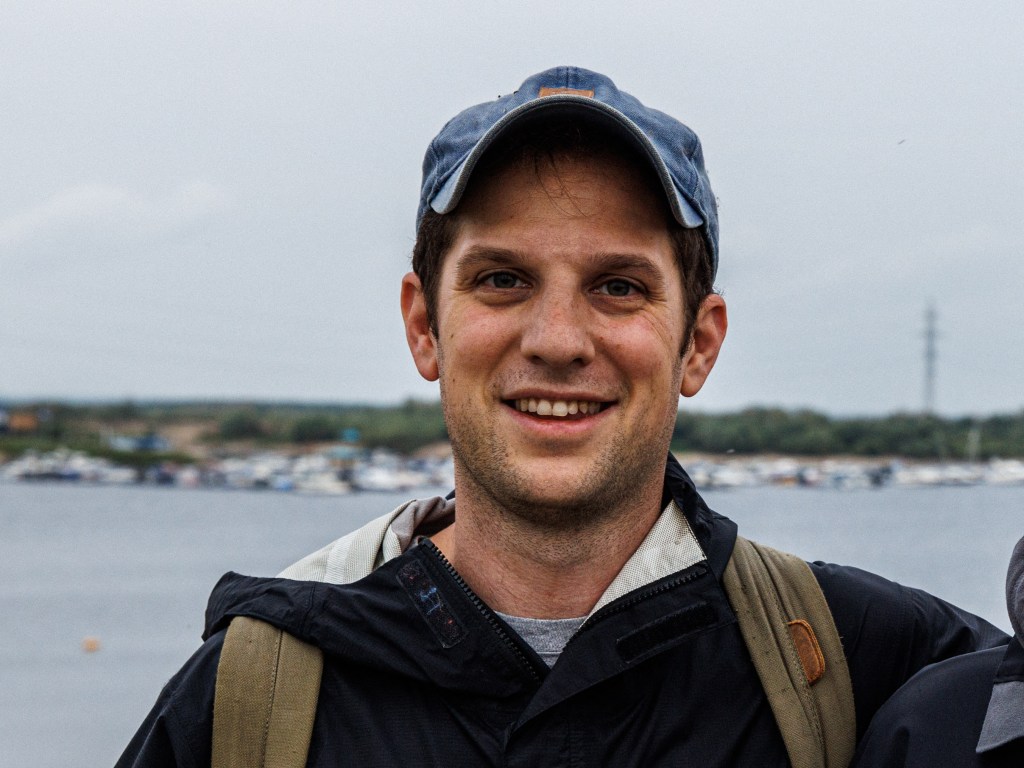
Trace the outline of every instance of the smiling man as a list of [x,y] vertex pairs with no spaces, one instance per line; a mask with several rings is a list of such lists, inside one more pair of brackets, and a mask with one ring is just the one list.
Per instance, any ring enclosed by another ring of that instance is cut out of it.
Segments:
[[[675,422],[680,391],[695,394],[708,374],[726,332],[725,304],[717,294],[705,297],[695,320],[688,322],[667,204],[652,173],[626,145],[615,147],[609,136],[588,148],[574,123],[554,122],[528,147],[496,149],[505,162],[480,169],[452,220],[453,236],[429,301],[420,278],[412,273],[404,280],[402,301],[409,342],[420,374],[438,380],[454,454],[459,515],[433,539],[492,608],[531,617],[585,616],[650,530],[661,509],[665,456]],[[504,563],[508,572],[493,580],[495,563]],[[537,582],[551,582],[557,588],[536,590]]]
[[[460,112],[435,138],[426,152],[412,271],[402,282],[401,303],[410,350],[420,375],[438,382],[454,455],[455,489],[449,497],[413,501],[300,561],[275,580],[226,575],[211,596],[204,646],[169,684],[122,759],[121,765],[201,765],[230,763],[240,751],[272,764],[319,765],[525,766],[832,766],[845,764],[875,711],[911,674],[930,662],[1007,640],[996,628],[935,598],[852,568],[799,561],[764,549],[753,559],[732,522],[710,510],[668,450],[680,396],[693,396],[706,384],[727,332],[726,302],[712,290],[718,259],[718,218],[698,139],[685,125],[623,93],[607,77],[577,68],[557,68],[531,77],[513,94]],[[253,714],[249,702],[276,698],[309,715],[300,726],[277,727],[276,714]],[[292,637],[318,660],[315,673],[290,671]],[[268,651],[243,628],[269,625],[275,639]]]

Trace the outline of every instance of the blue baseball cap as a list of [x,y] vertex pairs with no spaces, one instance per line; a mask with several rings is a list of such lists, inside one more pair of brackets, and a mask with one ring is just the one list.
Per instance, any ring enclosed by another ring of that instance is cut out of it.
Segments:
[[512,94],[466,109],[450,120],[430,143],[424,159],[422,188],[417,216],[417,230],[428,207],[441,215],[456,209],[477,163],[486,151],[510,126],[520,124],[523,120],[570,115],[586,121],[599,122],[632,141],[650,161],[664,189],[674,218],[683,227],[701,229],[710,251],[714,272],[718,265],[718,223],[716,203],[704,165],[700,140],[690,128],[665,113],[647,107],[634,97],[619,90],[607,76],[576,67],[557,67],[531,76]]

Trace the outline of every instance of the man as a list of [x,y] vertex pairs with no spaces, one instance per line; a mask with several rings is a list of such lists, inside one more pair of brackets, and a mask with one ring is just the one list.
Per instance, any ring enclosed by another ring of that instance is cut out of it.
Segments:
[[[206,643],[168,686],[123,758],[122,765],[205,765],[209,761],[214,682],[225,627],[233,615],[261,618],[324,650],[324,665],[307,764],[398,765],[787,766],[786,748],[721,582],[736,539],[736,525],[711,511],[668,451],[680,395],[696,395],[714,366],[727,329],[726,302],[711,289],[718,261],[718,221],[699,141],[685,125],[621,92],[604,75],[561,67],[529,78],[515,94],[466,110],[447,124],[426,151],[413,269],[402,283],[401,302],[409,346],[421,376],[438,381],[455,460],[455,494],[448,498],[413,502],[299,562],[275,580],[225,576],[210,599]],[[930,596],[853,569],[817,564],[812,567],[845,645],[859,729],[910,674],[931,662],[1005,640],[995,628]]]
[[1018,768],[1024,765],[1024,541],[1023,537],[1015,547],[1009,566],[1006,585],[1007,606],[1015,635],[1006,649],[996,648],[965,655],[930,666],[915,676],[882,708],[870,727],[856,759],[856,764],[865,768],[943,766],[947,768]]

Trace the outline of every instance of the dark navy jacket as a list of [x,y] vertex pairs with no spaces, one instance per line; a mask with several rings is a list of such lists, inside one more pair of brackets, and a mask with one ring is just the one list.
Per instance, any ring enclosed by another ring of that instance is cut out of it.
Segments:
[[[118,766],[208,766],[215,673],[225,627],[233,615],[263,618],[324,649],[325,666],[308,762],[309,766],[617,766],[788,766],[782,741],[720,582],[735,540],[736,525],[708,509],[681,468],[670,459],[665,490],[685,512],[708,560],[644,586],[606,605],[588,619],[551,669],[467,587],[431,542],[415,547],[354,584],[340,585],[226,575],[210,596],[204,645],[167,685]],[[1005,642],[1005,636],[989,624],[928,595],[853,568],[817,563],[811,565],[832,611],[849,661],[860,733],[883,702],[918,669],[952,655]]]
[[854,763],[862,768],[1011,768],[1021,768],[1024,764],[1024,650],[1018,637],[1007,646],[965,655],[930,666],[914,677],[878,713],[861,745]]

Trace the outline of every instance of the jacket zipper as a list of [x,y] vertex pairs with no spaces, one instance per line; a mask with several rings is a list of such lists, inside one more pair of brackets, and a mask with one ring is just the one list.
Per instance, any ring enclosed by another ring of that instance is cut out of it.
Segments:
[[424,539],[420,546],[424,546],[438,559],[445,570],[483,617],[491,628],[529,672],[534,681],[540,684],[543,679],[532,661],[518,646],[499,623],[497,618],[481,599],[473,591],[436,545],[428,539]]
[[570,643],[577,636],[597,622],[616,613],[623,611],[639,603],[690,582],[707,573],[707,563],[697,563],[686,573],[680,575],[669,581],[629,597],[625,596],[603,607],[585,621],[569,641]]

